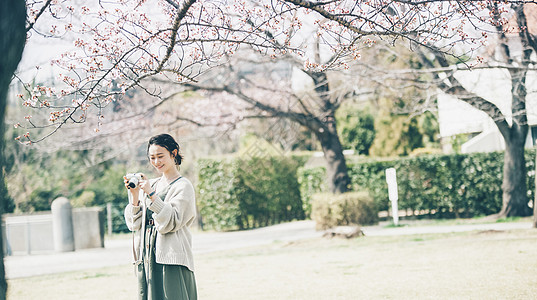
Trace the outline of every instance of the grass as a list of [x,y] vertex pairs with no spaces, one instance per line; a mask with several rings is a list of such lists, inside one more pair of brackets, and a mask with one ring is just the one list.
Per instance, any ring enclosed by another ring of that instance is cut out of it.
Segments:
[[389,218],[385,221],[381,222],[381,224],[387,224],[383,227],[388,228],[410,226],[410,227],[423,226],[446,226],[459,225],[476,224],[499,223],[522,222],[532,222],[532,217],[518,217],[498,218],[491,216],[479,216],[481,217],[467,218],[441,219],[427,218],[418,219],[408,218],[403,218],[399,219],[399,223],[396,227],[393,223],[393,219]]
[[[196,256],[196,271],[199,299],[396,299],[537,299],[537,280],[534,275],[537,268],[537,230],[526,230],[474,232],[382,237],[363,237],[347,240],[336,238],[330,239],[322,238],[290,243],[278,242],[267,246],[205,254]],[[135,299],[136,280],[131,265],[78,272],[9,280],[8,299]]]

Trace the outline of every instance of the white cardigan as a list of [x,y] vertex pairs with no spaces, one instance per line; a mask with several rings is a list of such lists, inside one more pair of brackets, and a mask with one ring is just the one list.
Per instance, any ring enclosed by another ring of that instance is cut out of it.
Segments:
[[[189,270],[194,271],[194,266],[192,248],[192,237],[189,228],[194,221],[196,216],[195,199],[195,193],[192,183],[187,179],[183,177],[172,184],[165,198],[161,200],[158,196],[152,203],[141,190],[140,195],[140,202],[143,206],[133,206],[131,200],[126,207],[124,214],[127,226],[129,230],[134,231],[134,241],[135,263],[141,263],[141,254],[143,250],[143,242],[144,238],[142,233],[145,232],[145,207],[149,208],[153,213],[153,217],[157,231],[155,255],[156,255],[156,262],[162,264],[181,265],[186,266]],[[159,178],[150,180],[151,185]]]

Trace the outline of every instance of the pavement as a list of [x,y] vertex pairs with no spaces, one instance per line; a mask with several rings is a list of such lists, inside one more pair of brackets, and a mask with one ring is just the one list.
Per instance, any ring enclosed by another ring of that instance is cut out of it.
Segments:
[[[105,248],[100,248],[79,250],[72,252],[65,252],[59,253],[55,252],[27,255],[18,255],[5,257],[4,262],[6,270],[6,278],[11,279],[84,270],[113,266],[131,264],[132,248],[132,239],[128,238],[115,239],[105,239]],[[286,223],[252,230],[229,232],[193,232],[193,249],[194,255],[270,244],[276,242],[290,242],[321,237],[325,232],[315,230],[315,222],[309,220]],[[388,227],[384,224],[362,227],[365,236],[382,236],[461,232],[466,231],[511,230],[532,228],[532,222],[516,222],[481,224],[444,225],[433,225]]]

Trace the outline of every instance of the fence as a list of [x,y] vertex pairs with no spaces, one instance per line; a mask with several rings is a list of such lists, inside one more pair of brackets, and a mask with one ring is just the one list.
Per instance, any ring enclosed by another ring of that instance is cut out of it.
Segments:
[[[36,254],[55,251],[53,224],[53,217],[52,212],[48,211],[43,213],[28,215],[15,215],[7,214],[2,217],[2,225],[4,248],[4,255]],[[104,212],[102,208],[96,207],[91,208],[76,208],[72,210],[72,219],[75,250],[80,249],[104,247]]]
[[4,238],[4,251],[5,255],[25,254],[30,254],[54,250],[52,228],[52,214],[49,213],[37,215],[11,216],[5,216],[2,225],[2,229],[5,233]]

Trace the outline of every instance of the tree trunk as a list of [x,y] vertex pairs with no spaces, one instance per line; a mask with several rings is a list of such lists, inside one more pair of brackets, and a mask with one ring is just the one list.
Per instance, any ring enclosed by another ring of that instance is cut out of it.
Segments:
[[[511,106],[512,114],[512,125],[507,129],[499,123],[498,127],[505,140],[506,148],[504,158],[503,180],[502,184],[503,196],[503,202],[499,217],[523,216],[529,216],[532,212],[528,205],[526,177],[527,175],[525,162],[524,149],[526,139],[529,129],[526,112],[526,97],[527,95],[526,82],[527,69],[509,70],[511,77],[511,88],[512,102]],[[523,63],[526,65],[529,60],[530,52],[524,54],[524,58]]]
[[519,128],[518,126],[511,129],[511,134],[509,139],[505,139],[506,143],[506,147],[504,159],[503,176],[502,188],[503,192],[503,202],[499,217],[522,216],[527,216],[531,215],[531,210],[528,205],[526,178],[526,169],[524,153],[524,148],[527,132],[527,128]]
[[320,98],[323,116],[322,120],[318,118],[311,119],[313,126],[310,127],[317,137],[320,142],[327,165],[327,175],[329,184],[329,188],[332,193],[343,193],[350,190],[350,181],[342,146],[337,132],[335,114],[338,105],[331,100],[332,95],[327,74],[326,72],[308,72],[308,74],[314,82],[316,95]]
[[342,146],[336,129],[336,122],[334,116],[326,116],[325,126],[315,132],[317,137],[321,144],[326,162],[327,162],[327,175],[329,184],[329,188],[332,193],[344,193],[350,189],[350,179],[348,175],[348,172]]
[[[12,77],[22,56],[26,37],[26,30],[25,26],[26,18],[26,8],[24,0],[2,0],[0,3],[0,218],[6,201],[7,190],[5,190],[4,175],[4,156],[3,152],[4,146],[4,117],[7,99],[7,94]],[[7,285],[3,260],[4,253],[3,250],[3,238],[0,238],[0,300],[6,299]]]

